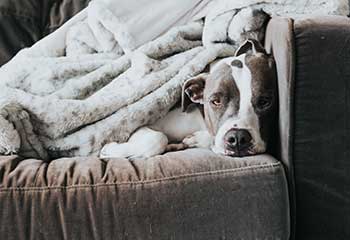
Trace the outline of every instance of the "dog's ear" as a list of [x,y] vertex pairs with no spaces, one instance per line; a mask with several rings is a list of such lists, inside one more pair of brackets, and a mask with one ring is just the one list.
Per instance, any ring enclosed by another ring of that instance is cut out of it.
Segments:
[[203,94],[205,86],[205,82],[209,74],[207,73],[203,73],[195,77],[188,79],[184,84],[182,90],[182,111],[187,111],[188,106],[192,104],[192,103],[196,103],[203,104]]
[[247,39],[237,50],[235,54],[236,57],[240,55],[249,52],[247,51],[252,51],[252,52],[254,55],[259,52],[262,53],[266,54],[266,52],[262,45],[261,46],[260,42],[254,39]]

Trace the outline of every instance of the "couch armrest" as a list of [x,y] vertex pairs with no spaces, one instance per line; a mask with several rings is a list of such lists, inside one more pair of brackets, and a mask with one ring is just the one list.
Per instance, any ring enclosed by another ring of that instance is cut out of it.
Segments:
[[276,157],[281,160],[285,167],[288,179],[291,213],[291,239],[294,239],[295,219],[296,210],[295,201],[295,187],[294,178],[293,155],[293,114],[294,92],[295,48],[294,43],[293,20],[289,18],[277,17],[273,17],[268,24],[266,32],[265,45],[266,50],[269,54],[273,54],[275,59],[276,65],[278,84],[277,82],[278,90],[279,105],[278,114],[278,133],[276,137]]
[[239,159],[219,156],[207,150],[194,149],[181,152],[171,153],[146,160],[129,161],[124,159],[113,159],[106,163],[96,158],[59,159],[48,164],[38,160],[22,160],[16,157],[0,158],[0,167],[1,184],[0,191],[0,236],[4,239],[141,239],[173,239],[177,240],[196,239],[289,239],[289,209],[287,184],[283,167],[279,162],[269,155],[263,155]]

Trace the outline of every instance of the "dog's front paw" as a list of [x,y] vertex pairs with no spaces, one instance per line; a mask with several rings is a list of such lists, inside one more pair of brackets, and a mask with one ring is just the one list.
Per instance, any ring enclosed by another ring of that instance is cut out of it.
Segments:
[[183,141],[183,143],[192,148],[196,147],[197,148],[210,148],[213,142],[213,137],[206,131],[198,131],[186,137]]
[[104,146],[100,153],[100,158],[106,159],[107,158],[116,158],[139,159],[145,159],[164,153],[165,149],[168,144],[168,140],[166,135],[161,132],[153,130],[146,127],[144,127],[139,129],[129,138],[128,142],[119,144],[117,143],[111,143]]
[[0,115],[0,154],[5,155],[10,155],[18,153],[19,149],[20,149],[21,141],[20,137],[18,133],[12,124]]
[[126,143],[119,144],[115,142],[104,145],[104,146],[100,152],[99,158],[100,157],[101,159],[112,158],[128,158],[130,155]]

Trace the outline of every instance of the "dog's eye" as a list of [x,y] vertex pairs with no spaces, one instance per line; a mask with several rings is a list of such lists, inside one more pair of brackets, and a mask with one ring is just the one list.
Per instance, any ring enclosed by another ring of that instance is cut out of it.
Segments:
[[269,108],[272,104],[272,100],[271,97],[265,96],[261,97],[259,97],[257,101],[257,106],[259,109],[260,110],[265,110]]
[[222,103],[221,98],[217,97],[213,98],[210,100],[211,105],[216,106],[214,107],[218,107],[222,105]]

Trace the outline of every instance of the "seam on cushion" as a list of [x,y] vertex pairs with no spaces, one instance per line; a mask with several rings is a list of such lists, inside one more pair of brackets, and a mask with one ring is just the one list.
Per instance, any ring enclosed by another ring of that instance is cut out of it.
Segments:
[[185,174],[172,177],[168,177],[150,180],[138,181],[121,182],[111,183],[104,183],[88,184],[65,186],[57,186],[35,187],[12,187],[0,189],[0,193],[4,192],[17,191],[33,192],[55,190],[71,190],[85,188],[105,187],[125,185],[138,185],[172,181],[176,180],[181,179],[196,177],[201,177],[217,175],[226,174],[228,173],[247,172],[251,170],[274,169],[281,167],[283,165],[279,162],[276,163],[266,164],[258,166],[251,166],[232,169],[221,170],[202,172],[199,173]]

